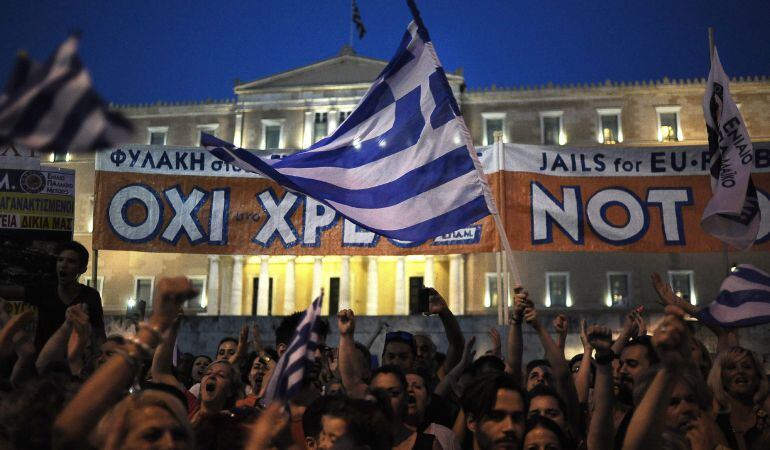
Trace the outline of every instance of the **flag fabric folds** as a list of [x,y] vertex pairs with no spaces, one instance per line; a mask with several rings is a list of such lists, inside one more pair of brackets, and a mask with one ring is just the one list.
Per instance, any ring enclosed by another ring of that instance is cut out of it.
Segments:
[[130,139],[132,127],[121,115],[110,111],[108,105],[93,88],[89,73],[81,63],[77,54],[78,37],[72,36],[59,46],[46,64],[37,64],[21,54],[0,99],[0,141],[23,145],[31,149],[43,151],[78,152],[107,147]]
[[720,288],[720,292],[713,303],[699,312],[696,317],[702,321],[714,325],[724,327],[743,327],[770,323],[770,275],[751,265],[746,264],[737,266],[734,270],[723,282]]
[[754,165],[754,150],[744,121],[729,91],[729,79],[722,68],[716,48],[714,48],[709,76],[703,103],[703,107],[708,133],[711,183],[713,196],[704,210],[701,225],[705,232],[741,250],[747,250],[754,242],[758,233],[760,222],[760,211],[756,189],[751,179],[751,170]]
[[352,20],[356,27],[358,33],[359,39],[363,38],[366,32],[359,9],[355,1],[356,0],[352,0]]
[[273,373],[268,383],[263,400],[264,405],[268,405],[275,400],[286,402],[294,396],[301,388],[306,366],[314,361],[314,354],[318,346],[319,340],[320,317],[323,299],[323,292],[319,297],[315,299],[303,314],[296,330],[285,352],[278,361]]
[[438,60],[427,32],[417,17],[410,24],[394,57],[379,75],[350,116],[329,136],[319,141],[306,150],[289,155],[279,160],[267,160],[209,135],[202,135],[200,143],[218,157],[247,171],[263,174],[290,190],[304,193],[329,206],[359,226],[389,238],[413,242],[423,241],[464,227],[495,211],[495,207],[469,134],[443,69]]

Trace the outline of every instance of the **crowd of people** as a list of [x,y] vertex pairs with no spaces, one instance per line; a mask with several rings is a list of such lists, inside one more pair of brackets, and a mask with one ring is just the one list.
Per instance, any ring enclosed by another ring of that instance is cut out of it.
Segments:
[[[237,335],[222,338],[215,355],[176,354],[175,344],[182,319],[181,306],[196,293],[185,277],[159,279],[150,317],[137,324],[135,336],[106,336],[98,293],[78,282],[88,263],[88,252],[77,243],[67,243],[58,252],[56,286],[0,286],[2,296],[22,299],[38,307],[38,322],[34,336],[29,331],[34,317],[30,310],[8,318],[3,305],[0,351],[3,377],[0,393],[0,448],[19,449],[419,449],[633,450],[637,449],[754,450],[770,448],[768,379],[758,354],[739,345],[736,331],[714,328],[718,340],[715,356],[693,335],[691,322],[684,319],[697,308],[682,300],[655,274],[651,280],[665,308],[664,318],[650,334],[641,312],[631,311],[621,330],[581,322],[579,335],[584,351],[569,360],[564,357],[568,320],[562,315],[553,320],[554,337],[524,287],[517,287],[505,338],[495,329],[490,331],[492,350],[477,356],[475,336],[467,339],[443,298],[436,292],[429,298],[429,313],[441,319],[448,345],[444,355],[428,335],[404,331],[387,332],[382,355],[372,356],[368,345],[356,340],[356,317],[352,310],[341,310],[336,318],[322,319],[313,363],[306,367],[299,392],[287,402],[269,401],[265,391],[301,320],[301,312],[284,318],[271,337],[255,326],[244,326]],[[530,326],[542,346],[543,358],[524,362],[523,329]],[[325,345],[329,333],[339,333],[338,348]]]

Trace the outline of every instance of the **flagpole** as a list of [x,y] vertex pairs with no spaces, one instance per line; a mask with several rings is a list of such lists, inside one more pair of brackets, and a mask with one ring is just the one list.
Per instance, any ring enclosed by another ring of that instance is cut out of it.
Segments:
[[[498,189],[498,208],[505,208],[505,190],[504,169],[505,165],[503,135],[502,131],[496,131],[494,136],[497,164],[499,176]],[[503,325],[508,322],[510,295],[510,274],[507,261],[503,260],[502,268],[503,284],[503,291],[501,297],[503,300]],[[505,212],[500,216],[503,230],[505,230]]]

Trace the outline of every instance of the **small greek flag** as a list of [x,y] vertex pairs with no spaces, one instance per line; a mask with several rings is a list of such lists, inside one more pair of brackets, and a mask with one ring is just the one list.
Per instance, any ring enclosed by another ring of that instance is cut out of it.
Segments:
[[381,235],[402,241],[419,242],[448,233],[469,225],[496,210],[469,134],[443,69],[417,11],[413,9],[415,20],[411,22],[394,57],[379,75],[350,116],[329,136],[320,140],[308,149],[277,160],[262,159],[250,152],[206,134],[201,136],[201,145],[223,160],[250,172],[260,173],[290,190],[303,193],[325,204],[360,226]]
[[318,347],[320,319],[323,297],[323,293],[315,299],[304,313],[286,351],[280,358],[267,386],[263,402],[266,406],[274,400],[280,400],[286,402],[299,392],[302,385],[306,365],[314,361],[314,353]]
[[360,12],[355,0],[352,0],[352,20],[355,25],[358,32],[359,39],[363,38],[366,32],[361,16]]
[[81,63],[77,54],[78,37],[72,36],[63,43],[44,65],[33,62],[25,55],[18,55],[15,68],[0,99],[0,141],[22,145],[35,150],[76,152],[108,147],[130,139],[132,127],[129,122],[117,113],[109,111],[108,105],[93,88],[89,73]]
[[699,320],[714,325],[724,327],[743,327],[770,323],[770,275],[751,265],[746,264],[737,266],[734,270],[723,282],[720,288],[720,292],[715,301],[696,315]]
[[757,193],[751,178],[751,170],[754,165],[754,153],[753,146],[744,121],[729,91],[729,79],[722,67],[716,48],[714,48],[703,105],[708,135],[712,197],[704,210],[701,225],[705,232],[741,250],[748,250],[756,239],[760,224],[760,211]]

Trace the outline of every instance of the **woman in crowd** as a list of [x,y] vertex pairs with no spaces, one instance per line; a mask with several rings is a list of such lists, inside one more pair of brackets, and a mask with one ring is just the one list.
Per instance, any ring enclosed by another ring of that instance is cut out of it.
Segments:
[[768,381],[763,372],[759,357],[752,351],[739,347],[734,347],[718,354],[708,377],[708,385],[714,396],[718,424],[731,448],[738,450],[757,448],[759,442],[770,443],[770,422],[767,417],[770,406],[770,398],[768,398]]

